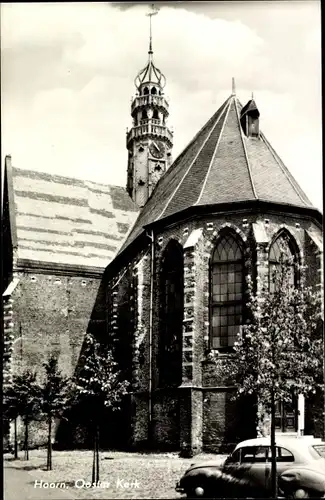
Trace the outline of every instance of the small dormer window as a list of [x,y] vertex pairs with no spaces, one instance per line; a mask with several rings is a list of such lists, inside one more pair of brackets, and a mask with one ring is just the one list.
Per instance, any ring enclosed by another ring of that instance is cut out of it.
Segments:
[[259,120],[260,119],[249,116],[247,118],[248,136],[253,137],[258,137],[259,133]]
[[145,95],[148,95],[149,94],[149,90],[148,87],[145,87],[143,91],[144,96]]
[[259,137],[259,118],[260,114],[255,102],[253,98],[242,108],[240,119],[241,124],[244,134],[248,137]]
[[152,95],[156,95],[157,93],[157,89],[154,87],[152,87],[151,92]]

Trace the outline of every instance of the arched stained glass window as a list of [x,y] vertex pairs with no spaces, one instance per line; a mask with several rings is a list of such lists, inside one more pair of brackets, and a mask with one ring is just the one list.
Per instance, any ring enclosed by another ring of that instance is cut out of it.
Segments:
[[233,346],[242,323],[243,311],[243,286],[244,270],[243,251],[237,237],[230,233],[222,237],[217,244],[212,255],[210,275],[211,287],[210,304],[211,302],[211,324],[212,348],[224,348]]
[[281,264],[284,264],[287,268],[288,272],[289,284],[294,286],[296,281],[295,270],[296,253],[293,248],[292,242],[290,240],[289,236],[284,233],[280,233],[278,237],[273,241],[270,247],[269,254],[269,289],[272,294],[275,291],[276,283],[275,284],[277,274],[278,274],[281,268]]
[[182,366],[182,336],[183,314],[183,250],[180,244],[176,241],[171,241],[167,246],[164,254],[161,272],[161,299],[159,358],[158,362],[159,366],[159,386],[172,386],[181,384]]

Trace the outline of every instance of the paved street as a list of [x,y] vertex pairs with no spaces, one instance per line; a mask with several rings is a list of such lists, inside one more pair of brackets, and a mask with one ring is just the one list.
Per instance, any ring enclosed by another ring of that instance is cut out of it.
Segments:
[[39,479],[39,471],[30,471],[15,467],[12,462],[6,461],[4,463],[4,500],[45,500],[49,499],[54,500],[69,499],[73,499],[74,497],[69,491],[61,489],[55,488],[34,487],[35,479]]
[[[19,459],[13,460],[11,454],[5,457],[4,468],[5,500],[59,500],[68,499],[91,500],[142,499],[146,498],[159,499],[180,499],[181,495],[175,491],[176,483],[188,468],[193,461],[222,461],[225,457],[221,455],[211,454],[201,454],[193,458],[180,458],[177,453],[133,453],[114,451],[102,451],[100,455],[100,484],[92,488],[90,483],[92,471],[93,455],[91,450],[53,451],[53,470],[46,472],[46,449],[30,450],[30,459],[26,462],[21,451]],[[64,484],[67,489],[57,488],[34,488],[35,480],[42,481],[47,484]]]

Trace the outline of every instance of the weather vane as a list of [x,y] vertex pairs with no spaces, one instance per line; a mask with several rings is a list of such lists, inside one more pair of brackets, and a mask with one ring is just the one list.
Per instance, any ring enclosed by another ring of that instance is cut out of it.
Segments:
[[151,54],[153,53],[152,48],[152,25],[151,20],[152,16],[158,14],[159,10],[155,5],[156,4],[151,4],[151,12],[150,12],[145,15],[149,16],[150,22],[150,31],[149,48],[149,54]]

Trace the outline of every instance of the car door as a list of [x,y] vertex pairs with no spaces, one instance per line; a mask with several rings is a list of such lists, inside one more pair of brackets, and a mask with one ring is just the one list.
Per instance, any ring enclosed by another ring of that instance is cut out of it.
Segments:
[[237,449],[227,458],[222,468],[222,470],[224,473],[238,477],[238,470],[240,466],[240,463],[241,449]]
[[255,487],[262,493],[266,487],[266,472],[268,456],[268,446],[249,446],[241,449],[241,461],[240,465],[241,473],[241,477]]
[[[283,447],[276,447],[276,463],[277,475],[278,477],[287,469],[292,466],[295,461],[294,456],[289,450]],[[271,490],[271,448],[269,447],[267,464],[266,465],[266,490],[270,492]]]

